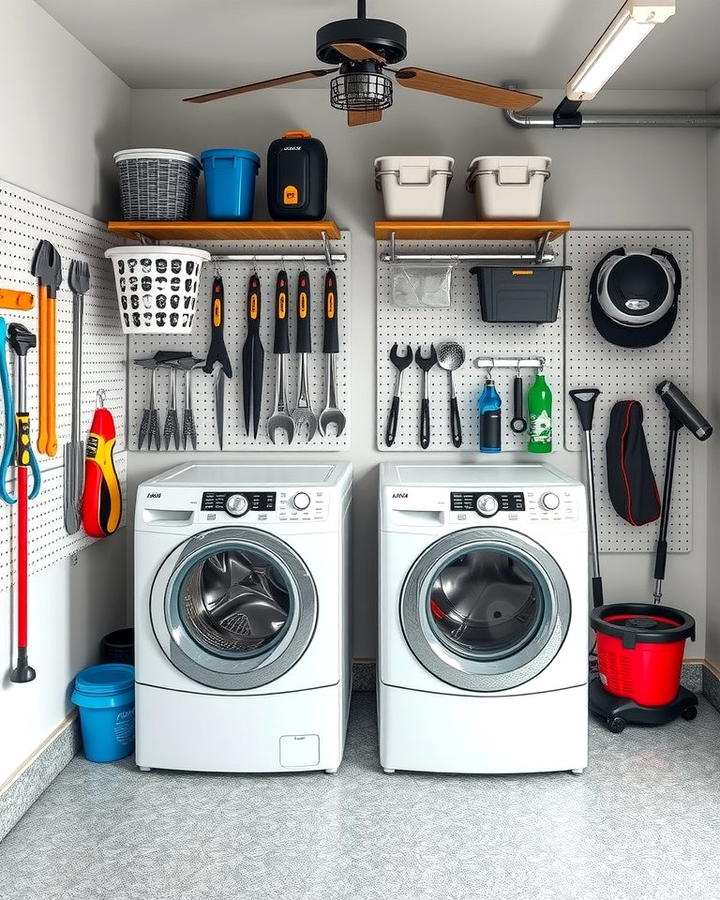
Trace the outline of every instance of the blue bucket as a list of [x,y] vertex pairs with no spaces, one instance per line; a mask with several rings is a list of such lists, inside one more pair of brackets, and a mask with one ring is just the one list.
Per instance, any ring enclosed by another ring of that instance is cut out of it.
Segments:
[[75,677],[75,687],[70,700],[79,707],[84,754],[90,760],[96,762],[110,762],[130,755],[134,750],[135,732],[134,667],[126,664],[101,664],[84,669]]
[[204,172],[207,210],[210,219],[229,220],[250,220],[253,216],[255,181],[260,165],[260,157],[252,151],[241,149],[221,148],[206,150],[201,155]]

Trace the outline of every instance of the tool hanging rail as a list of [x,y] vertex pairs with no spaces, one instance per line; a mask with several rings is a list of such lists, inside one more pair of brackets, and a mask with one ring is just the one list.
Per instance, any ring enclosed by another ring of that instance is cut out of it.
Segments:
[[545,232],[534,240],[535,251],[531,253],[520,253],[516,252],[506,253],[431,253],[427,254],[419,253],[397,253],[396,248],[396,233],[392,231],[389,236],[389,251],[380,254],[380,261],[389,263],[404,262],[445,262],[449,261],[462,262],[489,261],[510,263],[517,262],[531,262],[536,265],[553,262],[558,255],[552,248],[548,248],[548,244],[552,238],[551,232]]
[[480,357],[473,360],[473,365],[477,368],[482,369],[509,368],[513,369],[526,368],[535,368],[542,369],[545,365],[545,357],[539,357],[526,359],[508,358],[498,358],[492,357],[484,358]]

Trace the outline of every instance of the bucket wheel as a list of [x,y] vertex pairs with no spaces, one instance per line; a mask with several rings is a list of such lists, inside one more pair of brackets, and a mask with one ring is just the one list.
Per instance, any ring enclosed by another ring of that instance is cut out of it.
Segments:
[[609,716],[606,721],[607,726],[610,732],[614,734],[620,734],[625,728],[627,723],[625,719],[620,716]]

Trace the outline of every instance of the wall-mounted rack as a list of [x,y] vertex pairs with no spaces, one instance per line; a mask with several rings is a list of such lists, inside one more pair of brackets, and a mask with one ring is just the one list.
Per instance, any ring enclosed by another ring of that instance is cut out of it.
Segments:
[[[510,221],[498,222],[451,222],[439,221],[384,221],[375,223],[375,238],[389,242],[389,250],[380,254],[381,262],[506,262],[528,262],[536,265],[552,262],[556,257],[555,251],[547,245],[570,229],[570,222],[535,221],[531,222]],[[396,244],[398,240],[429,241],[528,241],[534,244],[534,252],[490,253],[397,253]]]
[[501,358],[491,357],[485,358],[479,357],[474,360],[473,364],[476,368],[483,369],[508,368],[511,369],[530,368],[543,369],[545,365],[545,357],[527,358]]
[[317,240],[321,242],[322,253],[315,252],[282,254],[277,251],[266,253],[224,253],[212,254],[212,262],[324,262],[329,266],[347,261],[347,253],[332,253],[331,241],[341,239],[341,232],[334,221],[303,222],[165,222],[112,221],[107,224],[110,231],[145,243],[157,243],[170,240],[194,241],[233,240],[240,242],[268,240],[283,241]]

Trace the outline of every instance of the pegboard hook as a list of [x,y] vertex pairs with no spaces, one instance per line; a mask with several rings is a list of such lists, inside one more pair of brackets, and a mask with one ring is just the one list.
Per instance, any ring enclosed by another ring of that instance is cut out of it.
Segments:
[[328,268],[332,268],[333,263],[332,254],[332,250],[330,241],[326,232],[324,230],[321,232],[322,244],[322,248]]
[[102,388],[96,391],[96,404],[98,408],[103,408],[105,404],[106,396],[106,390]]

